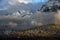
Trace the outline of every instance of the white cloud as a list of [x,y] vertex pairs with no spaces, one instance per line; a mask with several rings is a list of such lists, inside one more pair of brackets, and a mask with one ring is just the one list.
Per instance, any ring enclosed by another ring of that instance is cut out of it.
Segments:
[[18,1],[16,0],[11,0],[7,2],[9,3],[8,4],[12,5],[17,4]]
[[17,27],[18,24],[17,23],[9,22],[7,25],[11,27]]
[[25,0],[18,0],[18,2],[28,4],[29,2]]
[[41,22],[33,21],[30,23],[34,26],[42,26],[43,24]]
[[26,0],[17,0],[20,2],[24,2]]

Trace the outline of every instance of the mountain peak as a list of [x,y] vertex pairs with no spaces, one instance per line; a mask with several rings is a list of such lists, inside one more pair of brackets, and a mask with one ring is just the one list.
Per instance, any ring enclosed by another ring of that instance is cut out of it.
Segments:
[[[60,1],[58,0],[50,0],[44,4],[41,8],[40,11],[47,12],[55,12],[59,9],[60,11]],[[39,10],[38,9],[38,11],[39,11]]]

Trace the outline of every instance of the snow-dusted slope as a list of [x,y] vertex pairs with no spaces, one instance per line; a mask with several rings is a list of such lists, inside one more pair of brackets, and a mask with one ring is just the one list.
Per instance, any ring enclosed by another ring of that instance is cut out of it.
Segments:
[[40,2],[41,3],[31,3],[25,4],[24,2],[20,3],[22,2],[19,2],[19,0],[0,0],[0,16],[5,15],[7,15],[11,13],[14,14],[12,13],[17,13],[19,9],[20,12],[22,9],[26,11],[29,10],[29,11],[32,10],[34,12],[41,7],[44,3]]
[[47,12],[55,12],[59,9],[60,11],[60,0],[50,0],[42,6],[40,10],[40,11]]

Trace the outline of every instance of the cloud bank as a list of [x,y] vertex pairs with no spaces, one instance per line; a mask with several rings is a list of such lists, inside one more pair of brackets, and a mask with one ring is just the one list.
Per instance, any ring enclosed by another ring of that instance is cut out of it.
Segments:
[[27,0],[18,0],[18,2],[23,3],[27,2],[25,1]]

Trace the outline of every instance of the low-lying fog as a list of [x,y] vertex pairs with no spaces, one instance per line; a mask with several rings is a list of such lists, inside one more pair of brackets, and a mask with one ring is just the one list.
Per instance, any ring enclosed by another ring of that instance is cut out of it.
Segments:
[[[17,16],[0,16],[0,32],[1,30],[8,31],[19,31],[31,28],[38,27],[44,25],[51,24],[55,23],[56,20],[55,20],[57,16],[54,16],[59,13],[53,12],[45,12],[47,13],[43,12],[37,12],[31,15],[29,16],[31,17],[26,16],[28,17],[24,16],[25,17]],[[58,17],[58,19],[59,19],[59,18]]]
[[13,15],[15,16],[12,15],[8,16],[0,16],[0,32],[3,32],[7,34],[8,33],[12,32],[16,32],[29,29],[32,28],[39,27],[43,25],[52,24],[60,25],[60,17],[59,19],[60,15],[60,11],[59,10],[56,12],[41,12],[37,11],[37,12],[30,15],[26,15],[23,17],[19,15],[17,16]]

